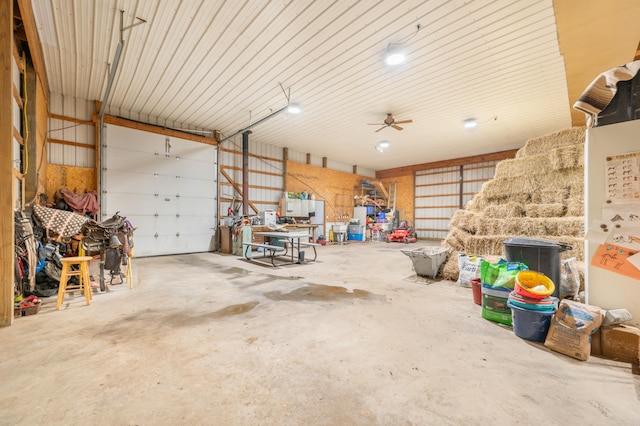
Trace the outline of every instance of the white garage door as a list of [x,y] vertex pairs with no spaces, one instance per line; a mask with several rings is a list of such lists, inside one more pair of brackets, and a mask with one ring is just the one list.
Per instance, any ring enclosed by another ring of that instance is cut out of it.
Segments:
[[101,217],[103,221],[117,212],[127,217],[136,229],[135,236],[135,257],[212,251],[212,237],[217,224],[216,179],[216,150],[214,146],[113,125],[106,125],[102,187],[103,193]]

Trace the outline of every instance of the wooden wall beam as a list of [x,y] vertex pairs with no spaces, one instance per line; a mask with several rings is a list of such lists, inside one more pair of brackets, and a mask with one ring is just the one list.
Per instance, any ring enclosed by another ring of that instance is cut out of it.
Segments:
[[282,184],[282,188],[283,194],[286,190],[287,186],[287,164],[289,159],[288,152],[288,148],[284,147],[286,148],[283,148],[283,154],[282,158],[283,162],[282,177],[283,181]]
[[133,121],[109,115],[104,115],[103,119],[104,123],[140,130],[144,131],[187,140],[213,145],[217,145],[217,141],[213,138],[209,138],[202,136],[192,134],[171,129],[167,129],[159,126]]
[[46,70],[43,54],[35,20],[31,3],[31,0],[17,0],[18,5],[26,33],[31,59],[34,65],[35,70],[40,79],[43,89],[45,100],[48,104],[49,98],[49,92],[50,92]]
[[[239,195],[244,196],[243,193],[242,188],[236,183],[234,181],[224,169],[226,168],[223,166],[220,167],[220,172],[227,180],[233,187],[238,193]],[[259,213],[259,209],[250,201],[248,203],[250,207],[254,210],[255,213]]]
[[497,161],[512,158],[514,158],[517,151],[517,149],[503,151],[479,155],[446,160],[439,161],[383,170],[377,171],[376,174],[376,178],[381,179],[408,175],[418,171],[469,164],[491,161]]
[[49,118],[57,119],[86,125],[95,126],[95,124],[93,120],[83,120],[72,117],[65,116],[51,113],[48,114]]
[[70,146],[80,147],[90,149],[94,149],[97,148],[93,145],[86,144],[82,143],[67,141],[56,139],[49,138],[48,137],[47,142],[56,144],[60,144]]
[[15,184],[13,158],[13,124],[12,120],[13,112],[12,92],[13,46],[13,0],[0,0],[0,142],[0,326],[12,325],[13,317],[14,280],[14,204]]
[[312,154],[308,153],[306,155],[306,164],[310,165],[311,163],[311,155]]

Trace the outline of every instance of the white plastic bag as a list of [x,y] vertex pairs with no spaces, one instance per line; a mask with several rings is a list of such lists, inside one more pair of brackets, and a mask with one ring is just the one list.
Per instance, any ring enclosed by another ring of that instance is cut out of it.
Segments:
[[464,253],[458,253],[459,276],[456,284],[461,286],[470,288],[472,285],[471,280],[476,278],[480,278],[480,268],[482,257],[473,255],[468,255]]
[[580,275],[576,263],[576,258],[572,257],[563,261],[561,265],[561,274],[559,290],[559,295],[560,299],[568,299],[577,300],[580,284]]

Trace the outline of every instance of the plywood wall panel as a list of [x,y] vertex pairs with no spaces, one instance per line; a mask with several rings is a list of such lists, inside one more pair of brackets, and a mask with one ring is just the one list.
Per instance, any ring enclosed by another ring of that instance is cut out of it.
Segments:
[[340,221],[339,216],[344,215],[352,216],[354,204],[354,188],[360,185],[362,180],[368,177],[324,168],[312,165],[308,165],[292,161],[288,161],[286,166],[287,174],[286,182],[287,186],[286,191],[291,192],[301,192],[306,191],[311,194],[315,194],[316,199],[325,200],[325,219],[327,222]]
[[413,223],[415,219],[414,216],[414,207],[415,203],[414,192],[414,178],[413,174],[387,179],[382,179],[381,182],[383,183],[384,187],[388,189],[390,184],[394,182],[396,183],[396,208],[400,215],[400,220],[407,220]]
[[79,194],[97,189],[96,172],[95,168],[86,168],[80,167],[49,164],[47,169],[46,194],[52,202],[55,192],[61,188],[67,188]]

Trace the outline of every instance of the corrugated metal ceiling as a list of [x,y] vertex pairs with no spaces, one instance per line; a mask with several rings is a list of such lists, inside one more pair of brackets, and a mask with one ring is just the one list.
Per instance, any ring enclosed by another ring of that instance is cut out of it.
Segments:
[[[231,135],[288,104],[281,85],[304,110],[299,116],[281,114],[253,128],[252,140],[283,147],[377,170],[520,147],[529,138],[571,126],[563,58],[559,52],[552,0],[313,1],[110,0],[32,0],[52,92],[83,99],[102,100],[119,36],[120,9],[124,11],[124,26],[132,25],[138,17],[148,21],[124,32],[125,47],[106,111],[110,114],[163,125],[222,131],[223,135]],[[408,55],[407,63],[392,69],[382,59],[390,43],[401,43]],[[381,122],[392,112],[396,120],[413,119],[402,131],[368,125]],[[463,129],[462,122],[469,117],[479,120],[479,127],[471,131]],[[374,148],[383,139],[392,144],[381,153]]]

